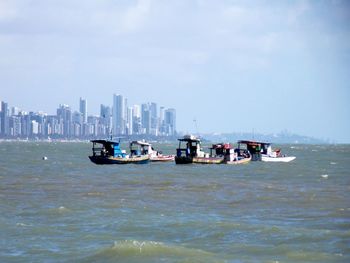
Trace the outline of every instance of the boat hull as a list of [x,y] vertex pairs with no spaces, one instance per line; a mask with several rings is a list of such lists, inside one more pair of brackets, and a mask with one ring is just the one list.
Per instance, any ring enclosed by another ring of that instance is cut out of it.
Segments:
[[248,158],[242,158],[237,160],[231,161],[225,161],[226,164],[231,164],[235,165],[240,164],[245,164],[251,161],[252,158],[250,157]]
[[223,158],[207,157],[193,157],[193,163],[204,164],[220,164],[224,162],[224,158],[222,157]]
[[149,156],[134,157],[124,158],[120,157],[102,156],[89,156],[89,159],[94,163],[99,165],[106,164],[128,164],[132,163],[137,164],[144,164],[149,162]]
[[152,162],[165,162],[174,161],[174,156],[172,155],[168,155],[164,156],[156,156],[152,157],[151,155],[150,160]]
[[175,156],[175,163],[178,164],[188,164],[193,163],[193,159],[192,157],[180,156]]
[[279,157],[274,157],[263,155],[262,154],[261,160],[265,162],[289,162],[293,161],[296,157],[295,156]]

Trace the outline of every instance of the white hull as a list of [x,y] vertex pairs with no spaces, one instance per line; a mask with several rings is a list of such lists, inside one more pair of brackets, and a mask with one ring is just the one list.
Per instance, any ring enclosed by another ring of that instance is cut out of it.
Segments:
[[292,161],[296,158],[295,156],[279,157],[273,157],[265,155],[262,155],[262,161],[269,162],[288,162]]
[[174,161],[175,156],[173,155],[163,155],[165,156],[161,155],[153,156],[151,154],[150,159],[150,161],[153,162],[161,162]]

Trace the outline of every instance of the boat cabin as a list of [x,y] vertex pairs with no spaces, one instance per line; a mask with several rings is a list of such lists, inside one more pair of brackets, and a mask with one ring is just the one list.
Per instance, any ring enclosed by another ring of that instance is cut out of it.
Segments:
[[130,152],[131,156],[139,156],[148,155],[150,152],[151,148],[151,144],[148,143],[143,141],[133,141],[131,142],[130,143]]
[[177,149],[177,157],[185,156],[188,157],[204,157],[204,153],[201,148],[201,143],[200,139],[192,135],[185,135],[184,138],[178,139],[179,141],[179,146]]
[[120,141],[104,140],[90,140],[93,144],[92,152],[94,157],[122,157],[126,157],[126,153],[125,150],[121,150],[120,145]]
[[210,157],[222,157],[228,155],[226,154],[230,154],[231,145],[228,143],[220,143],[216,144],[213,144],[211,148],[209,148],[210,150]]
[[269,151],[271,151],[271,143],[254,141],[245,140],[242,140],[238,141],[238,149],[241,150],[248,150],[252,157],[251,161],[261,161],[261,155],[264,154],[268,154]]

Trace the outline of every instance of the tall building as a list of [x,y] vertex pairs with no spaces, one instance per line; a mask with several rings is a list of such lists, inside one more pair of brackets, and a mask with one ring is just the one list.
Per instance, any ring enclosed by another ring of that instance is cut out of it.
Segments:
[[116,135],[121,135],[125,134],[126,120],[126,106],[127,102],[125,98],[121,95],[118,95],[114,94],[113,99],[113,135],[118,136]]
[[8,103],[6,103],[2,101],[1,104],[1,134],[4,136],[9,135],[9,116],[8,107]]
[[27,137],[31,136],[31,118],[28,113],[24,112],[22,112],[21,117],[21,128],[22,136]]
[[149,104],[149,108],[151,117],[151,127],[150,134],[154,135],[158,135],[158,121],[157,108],[157,104],[153,102]]
[[83,121],[83,114],[81,112],[75,111],[72,115],[72,127],[71,134],[76,137],[80,137],[80,136],[84,135],[82,131],[84,126]]
[[71,135],[72,114],[71,110],[69,106],[64,104],[60,104],[58,109],[57,110],[57,116],[61,125],[60,134],[66,137],[70,137]]
[[80,97],[80,101],[79,106],[80,112],[82,115],[83,119],[83,123],[87,123],[87,116],[88,118],[87,111],[87,103],[86,99]]
[[11,110],[11,116],[15,115],[19,115],[20,109],[17,107],[12,107]]
[[10,130],[10,135],[16,137],[21,136],[21,118],[18,116],[13,115],[9,118]]
[[127,110],[127,119],[126,130],[126,134],[131,135],[133,134],[133,107],[128,107]]
[[162,105],[160,108],[159,115],[159,123],[158,125],[160,134],[164,135],[165,133],[164,123],[165,117],[165,109]]
[[149,104],[142,104],[141,107],[141,114],[142,132],[144,134],[150,134],[151,126],[151,115],[149,107]]
[[105,131],[104,133],[107,135],[109,135],[111,134],[112,124],[111,126],[112,120],[112,114],[111,107],[101,104],[100,107],[100,114],[101,124],[104,125]]
[[141,122],[141,110],[140,105],[134,105],[133,108],[133,134],[141,134],[142,127]]
[[176,110],[172,108],[170,109],[165,110],[165,130],[166,134],[172,136],[176,134]]
[[31,134],[34,135],[38,135],[39,133],[39,123],[37,121],[33,120],[31,122]]

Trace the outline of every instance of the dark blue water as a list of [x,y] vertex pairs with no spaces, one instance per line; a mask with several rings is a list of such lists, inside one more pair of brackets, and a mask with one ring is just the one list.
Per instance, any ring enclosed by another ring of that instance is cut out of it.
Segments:
[[[244,165],[176,165],[172,163],[153,163],[146,165],[122,165],[98,166],[91,163],[87,157],[91,151],[91,145],[87,143],[47,143],[1,142],[0,150],[0,262],[350,262],[350,145],[281,145],[286,154],[298,156],[292,163],[272,163],[254,162]],[[156,145],[166,153],[174,153],[176,145]],[[43,155],[48,157],[47,161],[42,160]]]

